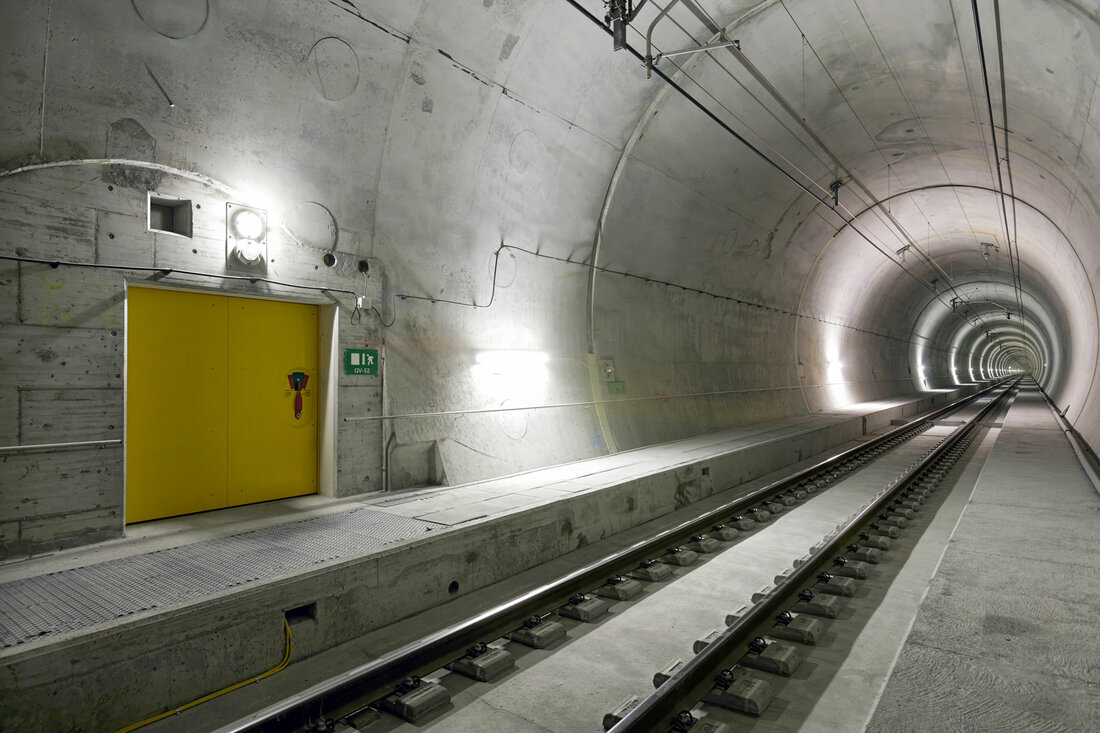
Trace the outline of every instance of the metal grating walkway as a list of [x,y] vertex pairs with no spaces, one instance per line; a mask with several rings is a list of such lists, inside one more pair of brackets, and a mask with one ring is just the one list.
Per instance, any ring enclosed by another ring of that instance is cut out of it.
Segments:
[[222,590],[278,576],[335,559],[361,556],[370,550],[436,529],[442,525],[365,508],[354,511],[323,516],[183,546],[0,584],[0,646],[6,648],[51,635],[74,631],[155,608],[167,607],[199,599]]

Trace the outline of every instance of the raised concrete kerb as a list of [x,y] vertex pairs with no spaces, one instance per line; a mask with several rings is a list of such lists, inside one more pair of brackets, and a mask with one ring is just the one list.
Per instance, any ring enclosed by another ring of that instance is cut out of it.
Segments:
[[[284,611],[313,605],[309,619],[294,623],[295,660],[325,650],[449,600],[457,594],[481,588],[599,540],[663,516],[717,493],[715,487],[736,486],[805,457],[861,437],[864,416],[818,414],[774,428],[760,441],[709,435],[631,452],[620,471],[585,472],[590,466],[571,465],[567,484],[590,475],[590,486],[557,498],[544,499],[394,543],[362,557],[323,562],[305,571],[279,576],[215,593],[200,601],[107,623],[76,633],[4,650],[2,676],[7,721],[35,729],[118,728],[253,676],[273,666],[282,654]],[[903,408],[903,404],[870,413],[876,421]],[[504,489],[519,476],[485,483]],[[915,400],[947,400],[949,394]],[[395,513],[407,503],[390,507]]]

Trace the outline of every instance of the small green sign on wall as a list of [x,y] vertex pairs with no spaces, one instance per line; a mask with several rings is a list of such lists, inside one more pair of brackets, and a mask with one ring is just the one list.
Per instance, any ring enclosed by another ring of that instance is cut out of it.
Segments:
[[345,349],[345,357],[344,361],[345,369],[345,374],[352,375],[377,375],[379,367],[378,352],[374,349]]

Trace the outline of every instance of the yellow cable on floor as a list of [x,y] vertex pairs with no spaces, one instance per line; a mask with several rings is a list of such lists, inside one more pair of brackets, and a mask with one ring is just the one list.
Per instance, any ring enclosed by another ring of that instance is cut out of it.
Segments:
[[270,676],[282,670],[289,664],[293,649],[293,636],[288,622],[284,619],[286,638],[285,653],[280,663],[271,669],[257,676],[235,684],[167,711],[155,716],[121,729],[116,733],[127,733],[196,706]]

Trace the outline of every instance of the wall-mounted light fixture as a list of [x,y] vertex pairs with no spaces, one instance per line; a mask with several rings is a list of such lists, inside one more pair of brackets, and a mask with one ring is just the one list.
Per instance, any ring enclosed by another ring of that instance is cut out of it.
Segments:
[[268,233],[267,214],[264,210],[238,204],[226,203],[226,262],[228,268],[232,269],[267,272],[267,237]]

